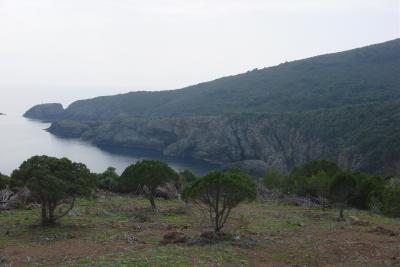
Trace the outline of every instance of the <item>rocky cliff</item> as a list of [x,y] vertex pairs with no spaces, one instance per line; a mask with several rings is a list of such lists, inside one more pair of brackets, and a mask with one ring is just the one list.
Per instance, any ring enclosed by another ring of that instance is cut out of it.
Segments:
[[43,104],[37,105],[25,112],[24,117],[34,119],[48,121],[52,121],[61,119],[63,115],[64,111],[62,104],[56,103],[49,103],[47,104]]
[[135,118],[103,122],[93,122],[59,121],[52,124],[49,131],[57,135],[65,137],[81,138],[97,145],[112,145],[131,148],[146,148],[160,151],[166,155],[181,157],[191,157],[217,163],[226,163],[239,162],[247,160],[261,160],[270,168],[274,168],[287,172],[297,165],[316,159],[325,159],[334,161],[344,168],[359,170],[388,175],[400,174],[400,103],[392,103],[378,107],[370,105],[296,114],[292,113],[282,114],[254,114],[207,116],[179,118],[157,118],[153,119]]

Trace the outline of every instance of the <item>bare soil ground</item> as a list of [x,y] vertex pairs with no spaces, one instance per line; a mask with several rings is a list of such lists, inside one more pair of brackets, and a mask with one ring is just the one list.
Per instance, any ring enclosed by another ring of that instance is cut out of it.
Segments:
[[[350,210],[346,212],[347,221],[341,223],[336,220],[336,209],[323,212],[319,209],[291,206],[270,202],[257,202],[243,204],[234,211],[224,230],[227,235],[224,239],[207,242],[200,238],[200,234],[208,230],[208,215],[192,206],[179,201],[158,201],[159,213],[151,212],[147,200],[120,196],[103,196],[94,200],[79,200],[71,214],[63,219],[59,225],[45,228],[38,226],[39,209],[0,211],[0,266],[400,266],[400,221],[362,211]],[[172,231],[186,234],[186,242],[177,244],[162,244],[163,236]]]

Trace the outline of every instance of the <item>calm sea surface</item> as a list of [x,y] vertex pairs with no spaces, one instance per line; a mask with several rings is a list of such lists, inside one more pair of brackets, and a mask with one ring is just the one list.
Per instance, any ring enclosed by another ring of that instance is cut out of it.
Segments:
[[120,173],[129,165],[139,160],[146,159],[156,159],[165,161],[172,167],[177,170],[181,170],[188,169],[199,175],[203,174],[218,167],[201,161],[189,159],[180,159],[167,157],[155,152],[143,150],[132,150],[113,148],[99,148],[84,141],[59,138],[43,130],[50,126],[50,124],[30,120],[17,115],[13,115],[0,116],[0,173],[9,174],[21,164],[25,160],[34,155],[45,155],[59,157],[66,157],[74,161],[84,163],[94,172],[103,172],[107,167],[112,166]]

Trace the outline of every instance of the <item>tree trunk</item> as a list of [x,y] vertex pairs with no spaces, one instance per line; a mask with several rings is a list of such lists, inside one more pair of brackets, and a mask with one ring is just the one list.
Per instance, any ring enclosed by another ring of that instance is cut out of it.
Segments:
[[219,188],[217,188],[215,199],[216,203],[215,204],[215,225],[214,229],[215,233],[218,233],[220,230],[220,224],[219,220],[220,214],[219,207],[220,195]]
[[41,205],[41,224],[43,225],[47,225],[48,223],[47,210],[47,206],[46,202],[42,202]]
[[50,225],[54,225],[56,221],[56,216],[55,218],[54,212],[56,207],[56,203],[53,203],[49,202],[48,207],[49,213],[48,211],[49,216],[48,223]]
[[157,209],[153,195],[149,195],[148,198],[150,202],[152,210],[157,211]]
[[341,221],[345,220],[344,219],[344,204],[342,204],[340,205],[339,218],[337,218]]
[[214,230],[217,234],[220,230],[219,221],[219,213],[217,210],[215,216],[214,221],[215,219],[214,224],[215,224],[214,226]]

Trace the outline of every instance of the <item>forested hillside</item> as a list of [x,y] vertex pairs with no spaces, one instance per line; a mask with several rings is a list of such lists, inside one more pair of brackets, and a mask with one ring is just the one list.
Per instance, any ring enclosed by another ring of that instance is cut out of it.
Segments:
[[212,115],[226,113],[257,112],[293,112],[360,104],[400,99],[400,38],[389,42],[343,52],[319,56],[307,59],[295,61],[234,76],[227,77],[177,90],[154,92],[135,92],[113,96],[101,97],[89,100],[77,101],[66,109],[65,117],[70,119],[89,120],[107,120],[117,117],[136,116],[145,117]]

